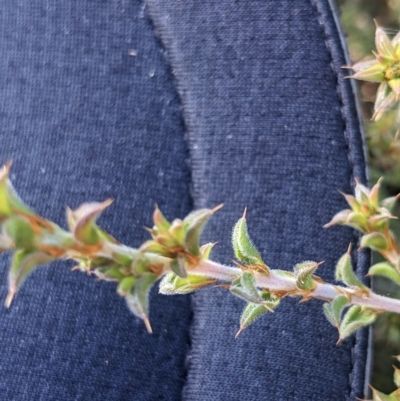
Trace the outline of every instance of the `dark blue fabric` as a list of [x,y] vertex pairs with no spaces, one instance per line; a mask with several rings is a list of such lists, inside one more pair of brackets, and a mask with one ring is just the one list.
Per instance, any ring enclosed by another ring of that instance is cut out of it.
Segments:
[[[124,243],[137,246],[149,236],[142,227],[150,224],[154,203],[158,203],[168,217],[182,217],[192,209],[189,191],[190,176],[179,101],[167,63],[141,3],[137,1],[18,1],[0,2],[0,117],[0,160],[14,159],[11,177],[20,195],[41,214],[65,226],[65,205],[75,208],[82,202],[114,198],[114,203],[98,222]],[[10,310],[0,307],[0,400],[19,400],[179,400],[185,376],[184,367],[188,344],[188,330],[191,313],[188,297],[165,297],[157,295],[155,288],[151,302],[151,318],[154,334],[148,335],[142,323],[130,313],[113,284],[101,283],[78,272],[70,273],[71,263],[56,263],[33,274],[17,295]],[[2,269],[0,299],[6,296],[8,260],[1,258]]]
[[[19,193],[40,213],[62,224],[64,204],[75,207],[84,201],[114,198],[115,202],[99,222],[120,240],[135,247],[147,237],[141,226],[149,225],[153,206],[156,201],[169,218],[181,217],[194,207],[211,207],[223,202],[226,206],[212,219],[203,239],[219,242],[212,257],[225,264],[232,258],[229,233],[247,205],[250,234],[270,267],[291,269],[294,264],[305,259],[326,260],[318,274],[332,282],[335,261],[357,237],[351,230],[336,228],[323,231],[321,226],[346,205],[337,190],[350,191],[356,177],[365,182],[363,149],[351,82],[344,80],[340,66],[346,64],[340,36],[328,0],[232,1],[225,0],[145,1],[108,1],[17,0],[0,4],[0,118],[0,159],[13,158],[12,178]],[[274,315],[263,317],[234,340],[243,303],[219,288],[202,291],[191,298],[151,295],[151,317],[154,333],[151,337],[129,312],[111,284],[99,283],[79,273],[69,273],[69,263],[58,263],[34,273],[17,296],[11,310],[0,309],[0,398],[10,400],[143,400],[230,401],[243,400],[300,401],[352,400],[363,395],[367,342],[366,331],[336,347],[337,331],[323,318],[321,302],[314,301],[299,305],[297,300],[285,299]],[[359,254],[356,270],[361,276],[366,273],[368,254]],[[3,274],[0,296],[5,297],[7,258],[2,257]]]

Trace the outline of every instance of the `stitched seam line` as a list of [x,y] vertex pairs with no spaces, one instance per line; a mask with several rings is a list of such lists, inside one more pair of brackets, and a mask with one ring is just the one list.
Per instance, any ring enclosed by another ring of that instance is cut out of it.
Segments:
[[[184,134],[184,140],[187,146],[187,151],[188,157],[186,162],[190,176],[189,179],[189,202],[192,210],[194,205],[193,184],[193,167],[189,134],[188,135],[189,130],[185,119],[184,104],[181,94],[180,86],[172,67],[171,56],[172,52],[168,52],[168,45],[162,40],[168,38],[168,34],[162,30],[162,26],[157,27],[154,18],[154,13],[151,12],[149,5],[145,0],[143,0],[143,10],[149,22],[153,32],[154,37],[159,48],[162,52],[167,64],[169,73],[172,77],[173,82],[178,99],[182,114],[182,122]],[[194,308],[192,295],[189,295],[190,309],[190,316],[189,320],[186,340],[187,342],[187,350],[183,368],[184,372],[183,377],[184,382],[181,391],[181,399],[183,396],[184,389],[187,384],[188,373],[190,368],[190,357],[192,345],[192,328],[194,317]]]

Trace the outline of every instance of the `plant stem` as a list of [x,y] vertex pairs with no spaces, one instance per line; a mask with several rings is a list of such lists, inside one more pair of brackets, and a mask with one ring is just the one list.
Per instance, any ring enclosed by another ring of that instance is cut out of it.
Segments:
[[[352,304],[363,306],[389,312],[400,313],[400,300],[386,297],[376,294],[371,291],[365,291],[324,283],[316,283],[315,289],[310,291],[302,291],[297,288],[295,282],[295,277],[281,271],[271,270],[269,275],[262,274],[257,272],[254,274],[255,280],[257,286],[273,293],[287,293],[287,295],[302,295],[308,298],[314,298],[329,301],[333,300],[337,296],[343,294],[347,296]],[[195,274],[230,282],[239,277],[242,271],[235,267],[226,266],[209,260],[203,260],[192,270]]]

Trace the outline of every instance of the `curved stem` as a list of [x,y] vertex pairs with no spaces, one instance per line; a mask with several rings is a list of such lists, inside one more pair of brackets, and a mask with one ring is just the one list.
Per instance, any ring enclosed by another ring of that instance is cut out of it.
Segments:
[[[336,296],[343,294],[348,296],[352,304],[368,307],[389,312],[400,313],[400,300],[381,296],[370,291],[365,292],[355,289],[324,283],[316,283],[316,288],[311,291],[302,291],[297,288],[295,282],[295,278],[288,274],[281,274],[281,271],[271,270],[269,276],[259,273],[255,273],[254,275],[257,286],[272,292],[280,292],[300,296],[304,294],[307,298],[314,298],[329,301],[333,300]],[[235,267],[226,266],[209,260],[202,260],[193,270],[195,274],[230,282],[239,277],[242,271]]]

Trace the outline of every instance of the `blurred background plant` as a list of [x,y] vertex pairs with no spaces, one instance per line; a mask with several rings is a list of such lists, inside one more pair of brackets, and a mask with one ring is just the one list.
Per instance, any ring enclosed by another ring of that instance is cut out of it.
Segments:
[[[373,185],[379,177],[384,177],[384,188],[387,196],[400,194],[400,136],[396,137],[397,125],[397,108],[384,113],[379,121],[371,122],[376,91],[379,84],[362,81],[356,81],[359,91],[360,101],[369,157],[370,175],[370,184]],[[384,28],[390,38],[400,31],[400,0],[336,0],[340,11],[341,23],[347,37],[347,43],[351,61],[353,63],[374,58],[371,51],[375,49],[375,25],[373,21],[375,19],[379,26]],[[400,354],[400,316],[393,314],[385,314],[378,317],[374,327],[374,344],[373,369],[371,385],[384,393],[389,393],[395,390],[396,386],[393,381],[393,366],[396,361],[392,356]],[[373,284],[374,291],[400,299],[400,288],[388,280],[381,278],[375,278]],[[392,228],[400,239],[400,222],[394,220]],[[398,206],[394,214],[400,217],[400,207]]]

